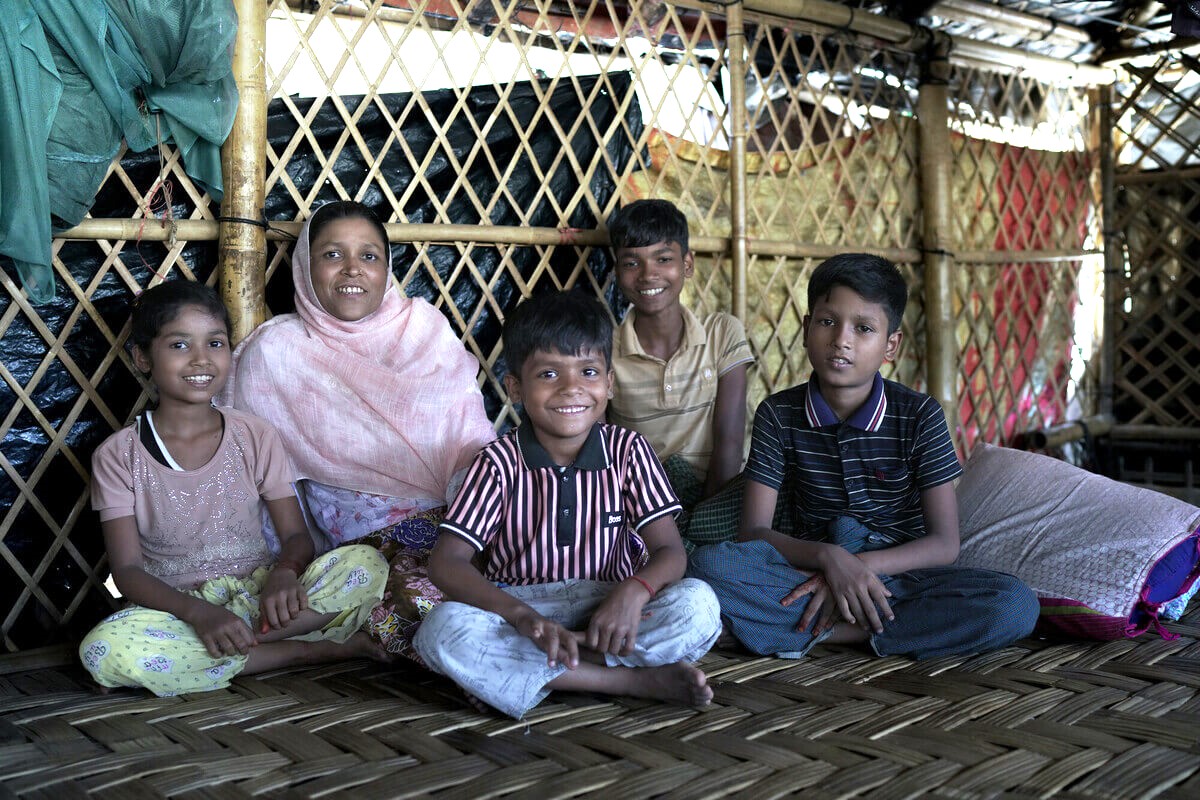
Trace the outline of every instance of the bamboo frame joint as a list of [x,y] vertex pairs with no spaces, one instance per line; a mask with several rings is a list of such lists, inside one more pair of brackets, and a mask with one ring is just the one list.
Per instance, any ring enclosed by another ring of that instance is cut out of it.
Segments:
[[923,54],[920,66],[922,84],[935,85],[948,85],[952,70],[950,55],[954,47],[954,40],[946,33],[924,26],[914,26],[913,49]]

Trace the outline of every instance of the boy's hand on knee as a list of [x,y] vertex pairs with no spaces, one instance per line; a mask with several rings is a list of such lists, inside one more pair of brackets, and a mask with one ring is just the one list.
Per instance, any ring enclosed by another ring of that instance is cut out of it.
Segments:
[[[831,591],[823,575],[818,573],[796,587],[780,601],[782,606],[789,606],[805,595],[812,595],[796,628],[798,632],[807,631],[812,626],[811,633],[815,636],[832,627],[837,611],[837,605],[833,600]],[[814,619],[817,623],[813,627]]]
[[647,591],[641,584],[631,581],[618,583],[592,616],[587,629],[585,642],[587,647],[595,652],[626,656],[633,652],[644,605],[649,598]]
[[837,610],[846,621],[876,633],[883,632],[883,619],[891,620],[895,617],[886,599],[892,595],[878,576],[873,573],[861,559],[839,547],[833,547],[826,556],[823,573],[833,596],[836,600]]
[[577,668],[579,659],[576,634],[555,621],[539,615],[530,608],[529,612],[519,617],[515,626],[522,635],[534,642],[547,656],[548,667],[554,667],[560,662],[569,669]]
[[257,642],[252,631],[245,621],[225,608],[204,602],[204,607],[199,607],[186,621],[193,627],[211,657],[216,658],[238,654],[245,655]]

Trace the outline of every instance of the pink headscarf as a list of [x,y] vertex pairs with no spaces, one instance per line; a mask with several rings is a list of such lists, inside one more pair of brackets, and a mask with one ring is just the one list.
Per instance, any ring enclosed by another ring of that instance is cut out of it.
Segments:
[[267,419],[279,432],[301,478],[310,478],[328,485],[398,498],[443,500],[452,475],[469,463],[481,447],[495,437],[475,381],[479,363],[463,347],[440,312],[424,300],[402,297],[390,280],[379,309],[358,321],[337,320],[319,304],[311,283],[309,225],[305,223],[294,249],[292,266],[297,313],[278,316],[257,328],[235,351],[233,371],[220,401]]

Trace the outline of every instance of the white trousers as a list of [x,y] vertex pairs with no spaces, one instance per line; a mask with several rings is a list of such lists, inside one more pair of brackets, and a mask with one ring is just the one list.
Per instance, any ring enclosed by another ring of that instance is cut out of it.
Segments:
[[[518,719],[549,695],[546,685],[567,670],[562,664],[549,668],[546,654],[499,615],[464,603],[450,601],[439,604],[426,616],[413,642],[418,652],[433,670],[454,680],[460,687],[506,714]],[[664,588],[644,608],[633,652],[627,656],[604,655],[608,666],[653,667],[700,659],[714,644],[721,631],[720,608],[715,594],[707,584],[695,579],[685,579]],[[526,586],[501,587],[505,591],[570,630],[584,630],[591,615],[617,585],[611,582],[576,580]]]

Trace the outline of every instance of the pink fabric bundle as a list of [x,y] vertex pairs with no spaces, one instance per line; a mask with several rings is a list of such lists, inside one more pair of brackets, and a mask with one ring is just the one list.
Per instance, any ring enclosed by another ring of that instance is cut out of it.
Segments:
[[277,428],[301,478],[310,478],[329,485],[393,497],[443,500],[452,474],[468,465],[481,446],[495,438],[476,381],[478,364],[453,333],[444,317],[427,301],[402,297],[390,281],[379,309],[360,320],[348,323],[331,316],[316,299],[310,276],[309,226],[306,222],[294,249],[292,265],[297,313],[278,316],[257,328],[235,351],[233,372],[220,401],[263,417]]

